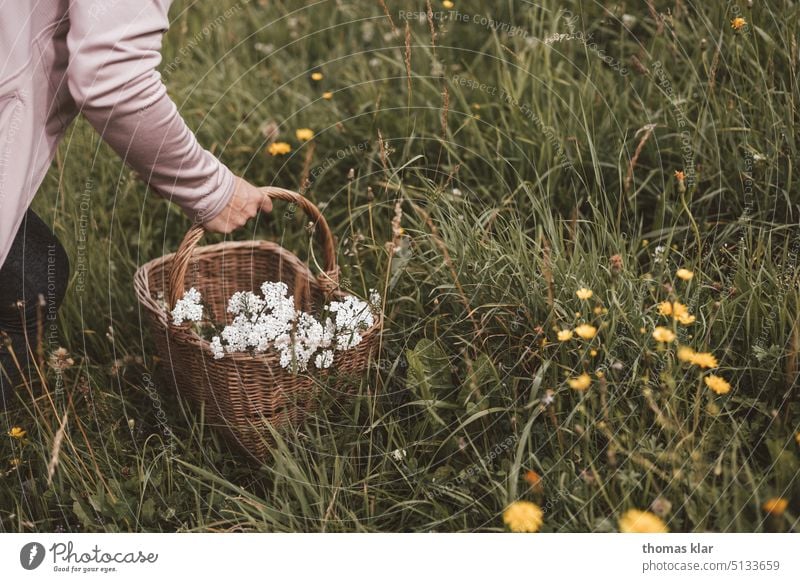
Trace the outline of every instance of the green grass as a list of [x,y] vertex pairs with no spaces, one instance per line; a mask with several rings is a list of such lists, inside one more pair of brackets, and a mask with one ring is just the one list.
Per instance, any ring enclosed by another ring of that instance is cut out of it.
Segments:
[[[378,4],[323,1],[301,8],[287,2],[182,2],[173,7],[162,67],[171,95],[202,142],[251,182],[299,189],[304,171],[315,178],[307,195],[321,205],[339,240],[339,256],[348,287],[358,293],[377,286],[386,298],[383,346],[356,399],[325,404],[306,424],[279,438],[272,462],[255,467],[202,422],[202,415],[156,379],[159,362],[131,288],[136,266],[175,249],[189,223],[174,206],[154,197],[82,121],[72,126],[34,206],[54,227],[73,261],[72,287],[59,316],[60,338],[44,348],[67,347],[76,364],[59,378],[50,367],[36,400],[23,391],[0,425],[24,427],[27,439],[0,441],[0,531],[502,531],[501,511],[516,498],[535,501],[545,510],[543,531],[614,531],[623,511],[667,500],[672,506],[664,518],[672,531],[798,531],[800,525],[800,410],[797,367],[800,348],[798,126],[800,120],[797,51],[799,7],[796,2],[655,2],[656,16],[642,3],[629,3],[629,14],[609,13],[595,3],[455,2],[470,22],[437,20],[435,45],[427,21],[409,20],[410,60],[406,62],[404,10],[424,10],[424,3],[386,0],[397,34]],[[655,307],[668,298],[686,303],[697,322],[676,328],[680,342],[715,354],[732,391],[718,397],[702,384],[700,374],[650,337],[655,325],[673,325]],[[306,257],[309,243],[300,217],[286,221],[281,210],[234,238],[269,238]],[[294,149],[289,156],[268,157],[262,127],[271,120]],[[585,322],[598,326],[593,341],[556,342],[555,330]],[[527,33],[510,36],[470,20],[477,14],[518,26]],[[783,517],[767,516],[760,506],[774,496],[791,501]],[[403,231],[396,254],[386,250],[398,204]],[[586,371],[594,379],[586,392],[573,391],[565,381]],[[533,492],[522,477],[530,469],[543,476],[543,491]],[[313,150],[293,137],[300,127],[314,128]],[[739,13],[749,21],[744,31],[731,31],[730,20]],[[695,272],[690,283],[674,277],[679,266]],[[574,31],[589,39],[542,40]],[[580,286],[594,290],[588,302],[574,296]],[[50,482],[47,468],[55,449],[59,461]],[[687,171],[685,192],[673,176],[675,170]],[[471,89],[454,75],[486,85]],[[64,439],[53,446],[65,415]]]

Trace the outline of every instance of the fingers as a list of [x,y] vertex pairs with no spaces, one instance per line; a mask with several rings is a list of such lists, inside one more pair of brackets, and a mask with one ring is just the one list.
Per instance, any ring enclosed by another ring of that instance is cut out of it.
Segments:
[[261,203],[260,209],[264,212],[269,213],[272,211],[273,207],[272,201],[268,194],[263,193],[263,197]]
[[243,180],[239,179],[234,195],[222,213],[218,216],[204,224],[205,228],[210,231],[228,234],[244,226],[250,219],[255,217],[260,212],[270,213],[273,208],[272,201],[268,194]]

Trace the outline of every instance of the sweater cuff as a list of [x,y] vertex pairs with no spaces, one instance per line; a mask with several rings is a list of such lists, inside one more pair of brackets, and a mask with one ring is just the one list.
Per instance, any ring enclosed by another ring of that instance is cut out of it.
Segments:
[[227,206],[233,196],[235,188],[235,175],[221,162],[219,162],[219,171],[209,181],[209,183],[218,183],[217,187],[206,194],[199,205],[195,208],[191,209],[187,209],[187,215],[196,223],[202,224],[211,220],[221,213],[223,209]]

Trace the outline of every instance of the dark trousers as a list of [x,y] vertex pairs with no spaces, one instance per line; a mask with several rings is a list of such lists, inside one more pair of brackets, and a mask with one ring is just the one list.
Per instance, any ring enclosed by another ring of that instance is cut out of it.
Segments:
[[[11,398],[13,389],[21,384],[24,379],[30,381],[36,377],[33,367],[34,357],[38,346],[46,345],[46,335],[55,328],[55,316],[66,292],[69,276],[69,262],[65,250],[50,229],[30,208],[25,216],[6,259],[0,269],[0,331],[6,335],[0,334],[0,409],[6,408]],[[14,358],[9,352],[13,348]]]

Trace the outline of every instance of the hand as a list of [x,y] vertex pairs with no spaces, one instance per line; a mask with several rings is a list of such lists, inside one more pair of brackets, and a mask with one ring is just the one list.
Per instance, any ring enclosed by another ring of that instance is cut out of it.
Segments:
[[236,183],[234,193],[228,204],[217,216],[203,224],[204,228],[209,232],[229,233],[245,225],[248,220],[256,216],[260,212],[272,212],[272,200],[261,190],[242,178],[236,177]]

